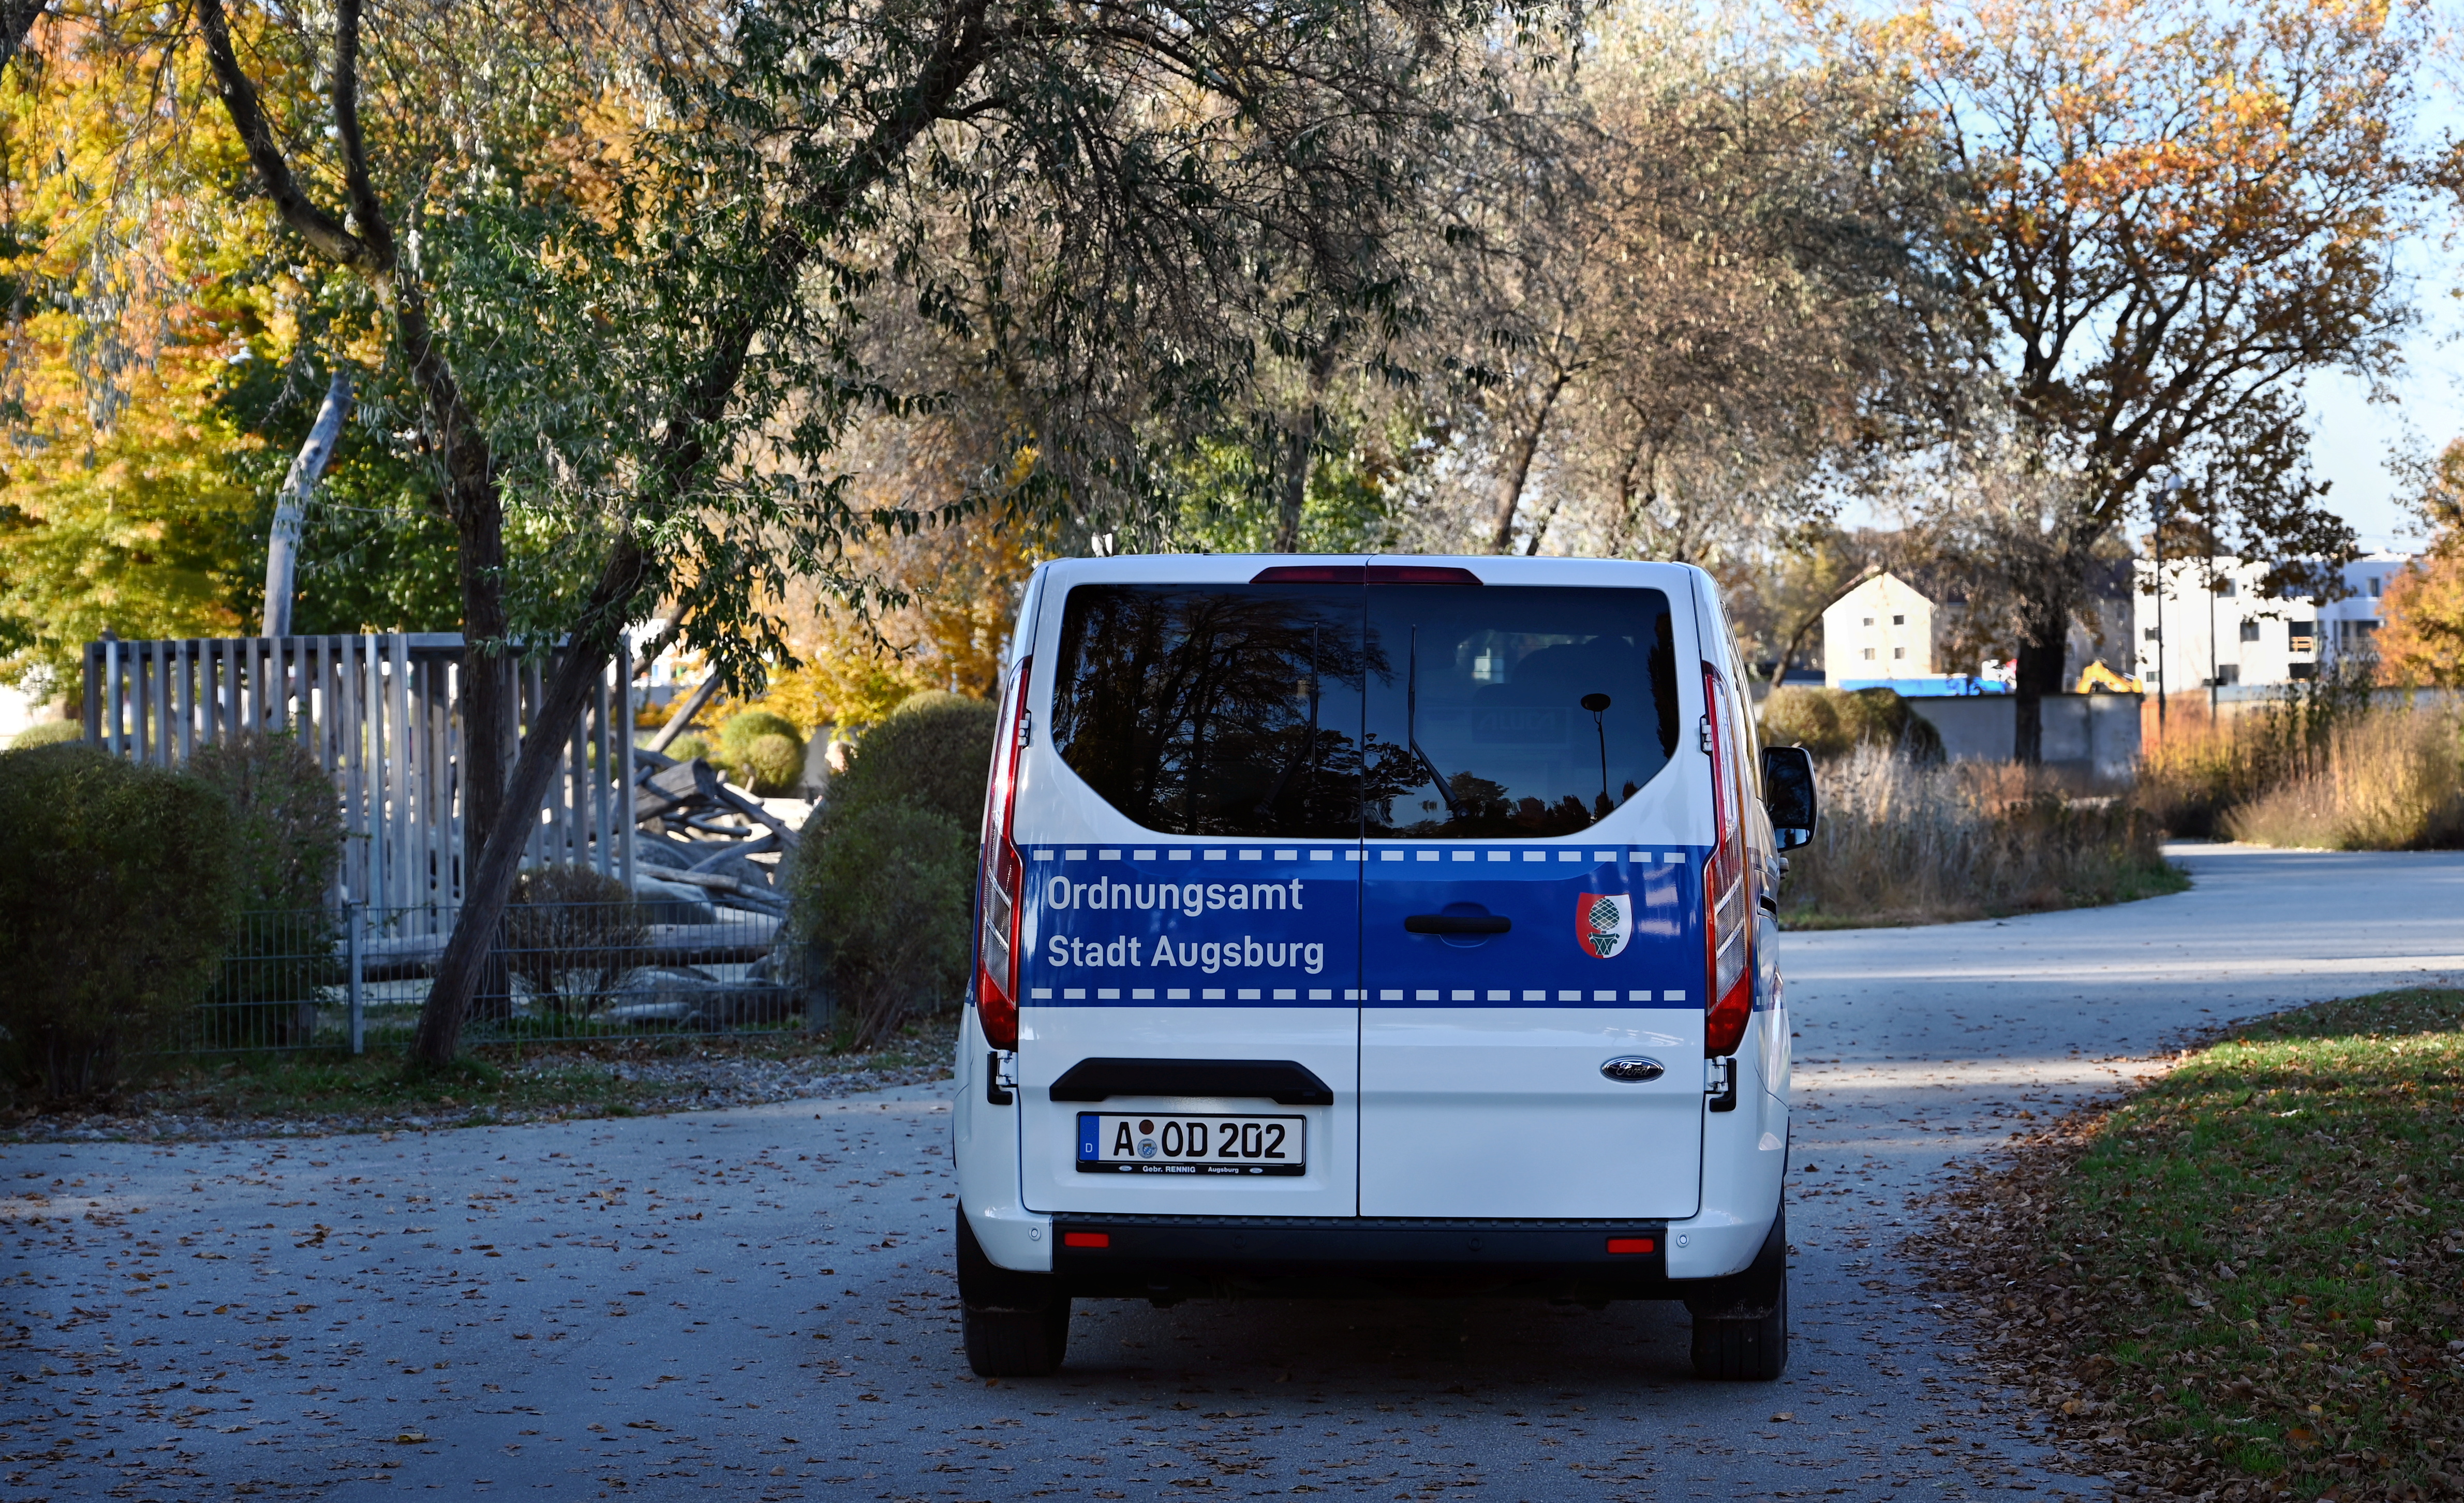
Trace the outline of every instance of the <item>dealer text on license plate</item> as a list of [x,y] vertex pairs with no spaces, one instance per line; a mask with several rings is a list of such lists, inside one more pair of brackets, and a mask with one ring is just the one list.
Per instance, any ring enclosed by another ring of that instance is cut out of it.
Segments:
[[1296,1116],[1250,1116],[1183,1115],[1080,1113],[1077,1170],[1086,1173],[1270,1176],[1299,1176],[1305,1171],[1304,1118]]

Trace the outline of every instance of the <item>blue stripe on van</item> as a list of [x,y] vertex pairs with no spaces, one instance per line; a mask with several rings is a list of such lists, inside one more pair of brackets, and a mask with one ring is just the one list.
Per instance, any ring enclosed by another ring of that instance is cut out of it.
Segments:
[[[1022,958],[1023,1004],[1032,1006],[1207,1006],[1612,1007],[1701,1010],[1701,847],[1479,842],[1265,843],[1028,845],[1027,902],[1034,943]],[[1401,931],[1404,914],[1467,897],[1515,919],[1515,942],[1458,944]],[[1576,930],[1582,894],[1621,895],[1627,902],[1631,929],[1621,949],[1604,959],[1589,953]]]

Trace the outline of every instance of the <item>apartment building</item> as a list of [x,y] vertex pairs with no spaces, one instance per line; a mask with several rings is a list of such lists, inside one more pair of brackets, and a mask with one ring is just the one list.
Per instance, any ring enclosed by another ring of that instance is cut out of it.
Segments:
[[2380,604],[2387,581],[2410,562],[2409,554],[2375,553],[2343,566],[2344,597],[2321,607],[2309,597],[2269,596],[2260,590],[2265,564],[2225,557],[2134,562],[2137,674],[2148,690],[2179,693],[2214,687],[2271,686],[2315,678],[2338,662],[2374,658],[2374,637],[2380,624]]

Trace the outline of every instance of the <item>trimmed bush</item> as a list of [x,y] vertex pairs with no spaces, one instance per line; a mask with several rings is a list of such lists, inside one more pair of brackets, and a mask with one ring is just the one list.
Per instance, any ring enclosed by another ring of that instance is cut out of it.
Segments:
[[689,762],[696,760],[710,761],[713,757],[712,747],[706,740],[697,734],[686,733],[679,736],[670,742],[664,754],[676,762]]
[[9,859],[0,862],[0,1059],[14,1079],[55,1100],[105,1095],[115,1089],[131,1055],[172,1043],[183,1017],[209,983],[229,939],[239,898],[231,812],[221,795],[195,779],[117,759],[86,747],[61,745],[0,756],[0,829],[9,832]]
[[1944,755],[1939,734],[1931,724],[1914,713],[1897,692],[1883,688],[1845,691],[1799,685],[1774,687],[1763,704],[1759,721],[1766,744],[1801,744],[1819,760],[1837,759],[1862,745],[1903,753],[1920,763],[1939,763]]
[[963,994],[970,955],[969,916],[976,844],[973,829],[940,812],[903,801],[880,800],[847,808],[827,807],[822,829],[808,828],[792,880],[792,925],[824,960],[852,1049],[874,1049],[918,1013],[956,1006]]
[[911,696],[869,731],[852,749],[847,769],[830,780],[829,800],[834,808],[878,801],[905,802],[935,810],[972,831],[980,825],[998,709],[994,703],[939,691],[930,691]]
[[936,691],[911,696],[875,726],[852,751],[846,770],[833,776],[820,814],[808,827],[791,877],[790,933],[813,956],[849,1015],[850,1043],[861,1050],[875,1047],[918,1011],[957,1006],[963,994],[972,948],[969,927],[979,829],[997,710],[989,703]]
[[[730,717],[719,728],[706,759],[735,782],[764,797],[791,793],[802,781],[804,740],[800,730],[784,718],[769,711],[745,710]],[[775,747],[757,760],[754,745],[774,737],[786,741],[790,749],[782,756]]]
[[342,979],[335,955],[341,928],[326,902],[341,857],[344,829],[335,785],[309,750],[288,734],[247,731],[197,748],[185,768],[185,774],[218,793],[232,812],[235,872],[241,906],[253,914],[235,938],[222,971],[206,999],[211,1044],[298,1045],[311,1041],[319,990]]
[[9,750],[32,750],[39,747],[79,741],[82,738],[82,723],[73,720],[56,720],[36,723],[18,733],[10,743]]
[[537,1007],[555,1016],[585,1014],[601,1006],[631,972],[646,961],[649,934],[644,907],[623,882],[578,862],[525,870],[517,878],[506,917],[509,972],[526,984]]
[[223,741],[198,747],[184,770],[223,796],[233,811],[235,850],[243,903],[252,908],[308,909],[323,905],[341,859],[344,829],[335,785],[310,751],[288,734],[244,731]]
[[792,737],[765,733],[747,743],[736,765],[754,792],[767,797],[790,794],[802,784],[805,748]]
[[781,736],[796,743],[801,752],[803,739],[801,729],[784,718],[769,711],[746,710],[730,717],[720,727],[717,734],[720,747],[732,760],[740,760],[753,741],[764,736]]

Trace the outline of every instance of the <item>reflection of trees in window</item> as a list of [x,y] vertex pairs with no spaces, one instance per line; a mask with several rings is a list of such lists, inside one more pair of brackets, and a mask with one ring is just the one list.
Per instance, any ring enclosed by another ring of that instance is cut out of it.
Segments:
[[[1540,837],[1575,833],[1592,826],[1616,807],[1609,799],[1596,794],[1590,809],[1573,794],[1564,794],[1551,804],[1535,796],[1512,797],[1501,784],[1463,770],[1447,778],[1453,811],[1405,747],[1372,743],[1371,790],[1367,798],[1372,835],[1428,838]],[[1636,784],[1627,780],[1616,804],[1639,790]]]
[[1358,596],[1260,586],[1213,590],[1192,586],[1096,586],[1073,588],[1065,608],[1061,670],[1054,697],[1054,740],[1064,760],[1116,809],[1146,827],[1170,833],[1352,837],[1358,830],[1360,691],[1363,675]]

